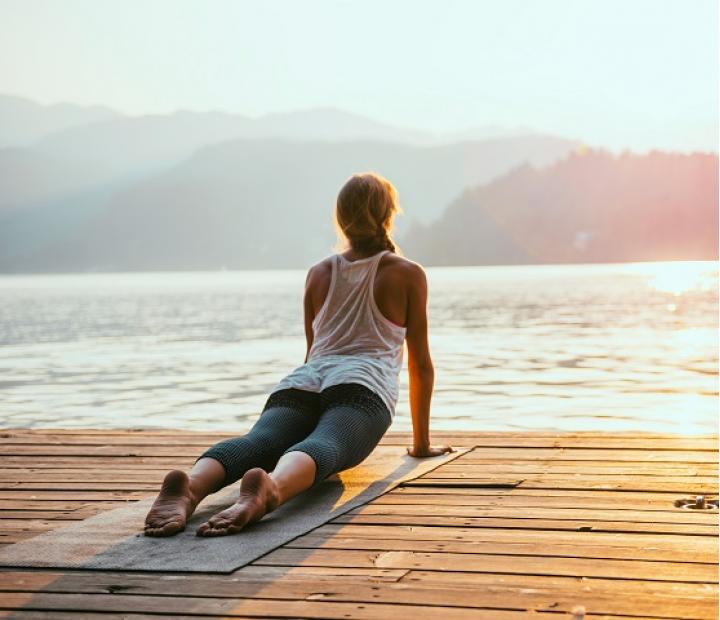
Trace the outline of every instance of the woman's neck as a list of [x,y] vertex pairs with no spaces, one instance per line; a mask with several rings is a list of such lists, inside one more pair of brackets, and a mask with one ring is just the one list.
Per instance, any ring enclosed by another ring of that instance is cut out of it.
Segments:
[[375,255],[384,250],[380,248],[370,251],[366,251],[362,252],[351,248],[341,253],[342,256],[349,261],[361,260]]

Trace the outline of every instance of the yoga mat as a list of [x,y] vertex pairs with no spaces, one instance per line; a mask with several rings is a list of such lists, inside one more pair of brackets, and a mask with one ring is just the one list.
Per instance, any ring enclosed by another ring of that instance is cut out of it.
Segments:
[[201,504],[182,533],[166,538],[147,538],[142,532],[145,517],[154,499],[154,495],[131,505],[98,514],[83,521],[24,540],[0,550],[0,567],[197,572],[210,573],[230,573],[274,549],[338,516],[375,498],[406,481],[420,476],[467,451],[459,448],[454,453],[432,458],[418,459],[408,456],[402,447],[378,446],[363,463],[329,478],[316,487],[294,498],[262,519],[236,535],[213,538],[196,537],[195,529],[215,513],[231,505],[238,496],[239,482],[208,498]]

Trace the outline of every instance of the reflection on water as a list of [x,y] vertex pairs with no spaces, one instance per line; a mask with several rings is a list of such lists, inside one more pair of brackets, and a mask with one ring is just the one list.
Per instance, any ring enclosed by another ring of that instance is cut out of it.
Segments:
[[[691,433],[717,432],[717,274],[717,262],[598,265],[429,268],[431,343],[437,373],[432,426],[438,429],[511,430],[529,429],[602,430],[648,430]],[[270,390],[282,376],[301,363],[305,354],[301,315],[304,271],[141,274],[103,274],[0,277],[0,421],[4,427],[148,427],[244,430],[254,421]],[[410,429],[406,376],[403,372],[401,395],[393,430]]]

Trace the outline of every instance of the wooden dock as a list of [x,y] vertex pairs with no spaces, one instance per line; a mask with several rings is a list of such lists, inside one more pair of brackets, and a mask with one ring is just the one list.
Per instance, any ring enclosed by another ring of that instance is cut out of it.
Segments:
[[[630,433],[436,433],[433,440],[473,448],[464,455],[298,538],[229,575],[30,570],[0,570],[0,616],[22,619],[193,618],[346,618],[515,620],[520,618],[717,619],[717,509],[690,510],[675,503],[701,494],[715,500],[718,489],[717,436],[687,437]],[[206,446],[229,435],[173,432],[11,430],[0,433],[0,544],[6,545],[154,494],[166,469],[188,467]],[[382,443],[403,450],[411,439],[407,434],[389,433]]]

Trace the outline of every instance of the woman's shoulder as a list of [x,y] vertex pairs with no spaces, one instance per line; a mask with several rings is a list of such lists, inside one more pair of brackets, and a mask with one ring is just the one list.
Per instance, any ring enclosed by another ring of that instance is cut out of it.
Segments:
[[405,278],[425,278],[425,272],[423,266],[417,262],[411,260],[404,256],[399,255],[392,252],[387,252],[382,258],[379,266],[385,270],[390,270]]
[[329,255],[311,266],[308,270],[307,275],[308,280],[315,277],[320,277],[331,274],[332,270],[332,262],[334,259],[335,255]]

